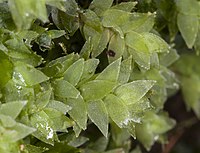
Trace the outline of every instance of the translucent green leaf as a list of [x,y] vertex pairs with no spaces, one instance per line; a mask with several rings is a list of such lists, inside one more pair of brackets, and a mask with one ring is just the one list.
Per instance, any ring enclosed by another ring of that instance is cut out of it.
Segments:
[[176,50],[174,49],[170,49],[168,53],[161,54],[159,57],[160,61],[160,64],[166,66],[167,67],[174,63],[179,57],[179,56]]
[[131,48],[128,48],[129,53],[133,56],[134,59],[137,63],[138,64],[142,67],[146,69],[149,69],[150,67],[150,52],[147,45],[146,46],[146,41],[143,36],[138,33],[132,31],[132,32],[127,33],[125,37],[126,45],[130,47]]
[[96,57],[102,53],[107,46],[108,43],[110,38],[110,31],[108,29],[104,29],[104,30],[101,35],[98,43],[96,44],[98,44],[96,48],[94,48],[94,50],[92,52],[92,57]]
[[141,99],[152,87],[155,83],[155,81],[149,80],[137,80],[139,81],[135,81],[122,85],[115,89],[114,93],[119,97],[127,104],[133,104]]
[[14,119],[18,116],[23,108],[27,103],[27,101],[16,101],[12,102],[9,102],[1,105],[0,110],[0,114],[6,115],[12,117]]
[[196,54],[199,55],[200,53],[200,31],[199,29],[197,36],[194,46]]
[[93,0],[89,7],[89,9],[93,10],[96,14],[100,16],[108,9],[112,6],[113,0],[100,0],[102,1],[97,0]]
[[[136,132],[137,138],[141,143],[142,141],[143,146],[148,150],[150,150],[152,145],[154,144],[154,141],[155,137],[153,132],[149,130],[149,127],[147,126],[142,126],[144,123],[143,124],[136,126]],[[144,133],[145,130],[145,135]]]
[[80,94],[80,93],[73,85],[68,82],[64,80],[56,80],[53,85],[55,95],[62,98],[77,98]]
[[[33,52],[27,47],[25,43],[22,42],[22,40],[12,39],[10,39],[6,41],[5,44],[8,49],[7,55],[8,54],[12,59],[13,63],[17,63],[15,62],[20,61],[26,63],[35,67],[41,64],[42,62],[42,57],[38,55]],[[31,61],[30,59],[31,57]]]
[[146,117],[144,120],[145,120],[147,121],[148,120],[149,122],[153,122],[152,126],[151,124],[151,129],[157,133],[160,134],[164,133],[169,130],[173,128],[174,127],[176,123],[175,120],[172,119],[168,117],[168,114],[164,112],[159,114],[156,114],[148,112],[144,115],[146,116],[144,117],[149,116],[147,117],[148,119],[146,120]]
[[175,121],[169,118],[167,114],[165,113],[156,114],[153,112],[149,112],[151,111],[147,112],[146,112],[144,117],[143,122],[142,124],[137,124],[136,129],[136,134],[137,138],[144,146],[147,150],[150,150],[151,147],[154,143],[159,138],[160,134],[162,134],[173,128],[175,124]]
[[66,132],[68,130],[66,129],[73,126],[72,120],[71,120],[67,117],[61,112],[55,109],[51,108],[45,108],[44,111],[48,116],[49,118],[53,123],[52,127],[54,131]]
[[84,130],[86,129],[87,123],[87,105],[85,101],[83,100],[82,96],[79,95],[77,98],[71,98],[67,99],[67,100],[66,104],[70,106],[72,109],[69,111],[69,115],[75,120],[78,125],[79,126]]
[[143,33],[142,36],[144,37],[146,45],[148,46],[149,52],[153,53],[154,52],[167,52],[169,48],[168,44],[161,38],[158,36],[152,33]]
[[23,124],[19,123],[17,123],[13,128],[12,126],[12,130],[15,130],[17,132],[17,136],[16,134],[15,138],[13,138],[13,141],[17,141],[24,138],[25,137],[29,135],[35,131],[36,131],[36,129],[31,127],[29,127]]
[[108,123],[109,123],[107,110],[105,105],[102,100],[97,100],[95,101],[89,101],[88,104],[88,113],[89,117],[96,126],[98,127],[105,137],[107,137],[108,133]]
[[116,149],[112,149],[105,152],[106,153],[123,153],[124,151],[124,149],[122,148],[118,148]]
[[177,62],[172,65],[173,66],[173,70],[176,72],[179,72],[176,74],[180,74],[184,77],[185,76],[191,76],[193,74],[199,76],[200,72],[199,62],[200,62],[199,58],[200,57],[194,54],[182,54],[179,59],[180,60],[175,61]]
[[136,123],[141,123],[144,115],[144,112],[151,109],[151,104],[149,100],[147,99],[149,98],[144,97],[138,101],[134,103],[129,105],[128,108],[129,112],[133,122]]
[[102,25],[101,24],[100,18],[98,17],[96,13],[90,10],[85,10],[87,11],[83,14],[82,19],[84,21],[85,25],[89,26],[90,27],[96,31],[97,32],[101,33],[103,29]]
[[54,100],[50,100],[47,106],[45,107],[50,108],[52,108],[57,110],[63,113],[64,114],[66,114],[68,111],[72,109],[71,107],[67,105],[62,102]]
[[19,30],[18,35],[21,39],[25,39],[25,43],[31,47],[32,47],[31,42],[36,39],[39,35],[40,34],[35,31],[31,30],[22,30],[24,31],[20,31]]
[[75,0],[67,0],[67,4],[66,2],[65,4],[66,1],[64,0],[46,0],[47,2],[47,4],[52,4],[53,2],[53,4],[57,3],[61,2],[59,3],[63,2],[64,4],[65,10],[66,13],[70,15],[76,15],[78,9],[79,9],[78,5]]
[[35,103],[38,108],[39,109],[43,109],[45,106],[46,108],[46,106],[49,102],[52,91],[53,90],[46,90],[48,91],[44,91],[37,94],[36,97]]
[[105,97],[104,102],[108,111],[108,113],[111,119],[121,128],[126,125],[128,124],[130,117],[129,119],[129,115],[128,108],[127,107],[121,99],[116,96],[112,94],[110,94]]
[[47,148],[38,147],[33,145],[27,144],[25,145],[24,146],[24,151],[30,153],[42,153],[48,150]]
[[131,12],[137,3],[138,2],[122,2],[118,4],[111,7],[113,9],[117,9],[129,12]]
[[82,129],[75,121],[74,127],[73,125],[73,130],[75,134],[76,137],[80,137],[79,136],[82,130]]
[[[74,34],[77,30],[79,27],[79,22],[78,15],[76,11],[78,10],[78,5],[77,8],[73,6],[71,6],[75,8],[66,8],[66,5],[67,7],[71,5],[70,3],[75,0],[68,0],[68,3],[66,4],[65,5],[64,9],[71,9],[66,12],[61,11],[57,9],[56,8],[52,9],[52,14],[51,14],[53,22],[57,27],[59,29],[65,30],[67,34],[71,35],[70,36],[74,35]],[[76,2],[72,2],[75,3],[76,5]]]
[[[67,11],[64,4],[65,0],[46,0],[46,4],[57,8],[63,11]],[[76,4],[75,2],[74,4]],[[69,3],[69,2],[68,1],[68,3]]]
[[150,57],[150,66],[152,67],[159,68],[160,64],[158,53],[154,52],[153,52]]
[[[14,64],[17,60],[18,61],[24,62],[31,65],[35,67],[41,64],[42,62],[42,57],[38,55],[30,49],[28,45],[27,44],[26,40],[23,40],[27,38],[22,38],[22,37],[19,33],[19,37],[17,32],[17,34],[12,33],[9,31],[5,32],[5,34],[9,36],[7,37],[10,38],[3,41],[5,41],[3,45],[7,48],[7,51],[4,47],[4,51],[8,52],[7,53],[8,56],[10,56]],[[29,59],[31,58],[32,60]]]
[[[117,27],[119,27],[128,21],[130,17],[131,13],[120,10],[114,9],[110,9],[106,11],[103,15],[102,23],[104,27],[108,27],[108,28],[112,27],[114,29]],[[118,31],[117,28],[116,31]]]
[[82,48],[80,52],[80,56],[87,60],[88,58],[89,60],[89,57],[92,51],[92,47],[93,49],[91,42],[91,37],[88,37],[88,38]]
[[164,77],[165,83],[165,87],[169,89],[178,89],[179,87],[179,83],[178,85],[179,82],[176,76],[175,77],[175,73],[169,69],[165,67],[161,67],[161,71],[160,71],[162,76]]
[[145,32],[149,32],[153,27],[155,20],[154,22],[155,14],[151,13],[143,13],[133,12],[135,13],[131,13],[128,21],[124,22],[124,23],[121,27],[123,32],[126,33],[133,31],[139,32],[140,33]]
[[125,127],[130,135],[135,139],[136,139],[135,125],[135,121],[133,120],[136,120],[131,118],[126,122]]
[[[104,80],[95,80],[88,82],[82,85],[80,88],[81,93],[85,101],[90,101],[97,100],[101,99],[111,92],[112,90],[116,85],[116,83],[114,82],[112,82]],[[103,87],[105,88],[102,88]]]
[[89,139],[89,138],[82,136],[78,136],[80,137],[75,138],[69,141],[71,142],[67,143],[71,146],[75,147],[79,147],[83,145],[90,140]]
[[138,51],[135,50],[129,47],[128,50],[129,54],[132,55],[132,56],[134,60],[139,66],[141,68],[148,70],[150,69],[151,55],[150,53],[146,53]]
[[119,83],[123,84],[128,82],[132,69],[132,57],[130,57],[127,59],[122,61],[120,70],[118,80]]
[[108,146],[109,140],[109,139],[103,136],[99,138],[91,145],[90,149],[96,150],[94,151],[97,152],[103,152],[106,153],[104,152]]
[[[89,26],[85,25],[84,25],[83,29],[84,35],[87,41],[88,40],[90,39],[91,43],[91,51],[94,55],[93,50],[94,52],[97,47],[101,38],[102,33],[97,32],[96,30]],[[92,56],[94,57],[99,55],[97,54],[99,54],[104,50],[98,50],[98,52],[96,51],[95,55]]]
[[9,150],[9,149],[2,146],[3,144],[2,143],[4,143],[4,146],[7,142],[7,144],[12,143],[16,143],[16,140],[15,140],[17,136],[18,133],[16,133],[18,132],[9,128],[5,128],[1,126],[0,125],[0,130],[2,134],[1,137],[1,142],[2,145],[0,145],[0,152],[2,147],[4,151],[5,150]]
[[66,34],[67,33],[63,30],[50,30],[48,31],[47,32],[47,33],[51,39],[59,38],[60,37]]
[[8,3],[10,10],[12,14],[13,19],[15,22],[16,26],[20,29],[25,28],[25,29],[29,28],[32,21],[34,19],[38,17],[40,19],[45,22],[47,21],[47,15],[45,3],[45,0],[36,0],[38,1],[32,0],[27,1],[19,0],[17,1],[13,0],[9,0]]
[[[34,22],[31,26],[31,30],[32,30],[38,33],[39,34],[41,34],[45,32],[46,30],[47,32],[47,29],[35,23]],[[23,29],[23,31],[19,31],[19,32],[23,32],[25,30],[26,32],[26,29]],[[30,31],[29,29],[28,31]]]
[[119,59],[113,62],[106,67],[96,78],[96,80],[103,80],[107,81],[116,82],[118,78],[120,69],[121,62],[121,58],[119,58]]
[[80,59],[74,63],[65,71],[64,76],[64,80],[68,81],[68,82],[74,86],[76,86],[78,83],[82,75],[84,67],[84,59]]
[[10,128],[16,125],[16,121],[12,118],[9,116],[0,114],[0,123],[4,126],[2,127],[9,128]]
[[[146,79],[151,80],[155,80],[156,82],[149,92],[151,96],[150,95],[151,104],[157,108],[157,109],[160,108],[162,109],[163,107],[163,105],[167,98],[167,93],[166,88],[167,84],[166,80],[162,74],[162,71],[157,69],[158,68],[151,68],[151,69],[145,72],[146,73],[142,73],[139,71],[133,70],[132,77],[134,77],[129,79],[131,80]],[[173,78],[175,77],[173,76],[172,76]]]
[[22,38],[18,38],[17,36],[13,34],[11,38],[5,41],[5,43],[4,43],[6,47],[10,50],[14,50],[15,52],[18,51],[16,52],[28,53],[30,54],[32,52],[26,45],[22,40]]
[[85,61],[84,66],[83,73],[81,77],[81,80],[86,80],[92,77],[94,74],[99,63],[99,60],[94,58],[92,59],[87,59],[89,60]]
[[17,80],[16,82],[12,80],[10,80],[6,85],[4,88],[3,92],[5,100],[8,102],[17,101],[24,101],[24,99],[27,99],[28,94],[30,97],[31,99],[33,94],[34,96],[34,89],[29,87],[26,87],[22,85],[18,84]]
[[144,54],[148,54],[149,52],[148,46],[146,45],[146,41],[144,37],[140,34],[133,31],[132,31],[128,33],[127,33],[125,37],[125,41],[128,46],[139,52],[143,52]]
[[195,42],[197,36],[199,24],[199,21],[198,16],[192,15],[186,15],[179,13],[177,17],[177,24],[182,35],[188,47],[188,48],[192,48]]
[[192,108],[196,115],[199,117],[200,115],[199,106],[200,108],[199,101],[200,85],[200,81],[199,76],[200,72],[199,61],[200,63],[199,57],[194,54],[183,54],[179,57],[181,58],[173,65],[173,70],[177,73],[180,80],[181,87],[183,95],[186,105],[188,109]]
[[2,143],[0,147],[0,152],[4,153],[7,152],[5,153],[10,153],[11,152],[16,153],[20,152],[19,145],[20,144],[13,142],[15,143],[11,143],[3,142]]
[[33,66],[26,64],[22,63],[18,62],[20,63],[15,64],[15,73],[19,73],[18,74],[21,78],[28,86],[32,86],[43,82],[48,80],[49,78],[40,71],[33,67]]
[[0,60],[1,58],[0,63],[0,88],[1,88],[11,79],[12,75],[13,66],[7,55],[5,54],[1,51],[0,52]]
[[39,36],[38,38],[37,36],[36,42],[39,46],[42,51],[45,52],[46,49],[48,49],[52,48],[52,40],[50,36],[46,30],[45,32],[44,32],[40,35]]
[[189,15],[200,15],[200,3],[199,5],[198,1],[194,0],[180,0],[182,1],[177,0],[176,2],[175,0],[178,11],[182,13],[182,14]]
[[[9,50],[11,51],[7,54],[12,58],[13,63],[17,63],[15,62],[20,61],[33,66],[35,67],[41,64],[42,63],[42,59],[41,56],[38,55],[34,53],[25,53],[18,51],[20,50],[15,51],[17,50]],[[30,60],[31,59],[33,60]]]
[[42,69],[42,73],[43,71],[47,76],[52,77],[63,77],[64,73],[69,67],[71,65],[76,61],[79,59],[79,55],[73,53],[71,54],[70,54],[66,56],[60,57],[54,60],[53,60],[47,64],[45,68]]
[[190,77],[182,77],[181,80],[181,87],[184,99],[186,103],[187,108],[190,109],[192,108],[197,116],[198,116],[199,119],[200,117],[200,106],[199,101],[200,95],[199,97],[200,89],[200,80],[198,76],[197,75],[193,75]]
[[117,146],[118,146],[122,144],[130,138],[130,135],[127,131],[127,129],[121,128],[117,126],[114,122],[111,122],[110,125],[111,128],[110,128],[112,140],[114,141]]
[[0,50],[6,52],[8,51],[7,47],[1,42],[0,43]]
[[58,143],[54,143],[56,144],[54,146],[50,146],[48,151],[44,152],[47,153],[80,153],[81,152],[80,149],[78,149],[68,145],[67,142],[62,142]]
[[56,137],[55,133],[53,129],[53,123],[51,119],[49,117],[44,111],[41,111],[37,113],[32,115],[30,118],[30,123],[33,127],[37,129],[37,131],[32,134],[34,136],[40,140],[48,144],[54,145],[52,144],[54,144],[54,140]]
[[[124,39],[121,38],[119,34],[115,34],[111,37],[108,47],[108,54],[107,52],[108,59],[110,63],[114,61],[122,56],[125,50],[125,43]],[[114,57],[113,55],[109,55],[109,51],[113,51],[114,53]]]
[[1,3],[0,8],[0,18],[1,22],[0,25],[1,29],[3,27],[10,30],[14,30],[16,28],[14,23],[12,19],[11,13],[10,13],[8,5],[5,3]]

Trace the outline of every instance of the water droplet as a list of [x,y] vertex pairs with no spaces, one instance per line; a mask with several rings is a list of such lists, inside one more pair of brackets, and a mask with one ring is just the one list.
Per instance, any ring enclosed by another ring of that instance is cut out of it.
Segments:
[[[23,77],[20,73],[16,72],[13,72],[13,80],[18,84],[20,85],[18,86],[23,85],[21,86],[26,86],[26,85],[25,81]],[[20,87],[19,86],[19,88],[20,88]]]
[[53,131],[53,129],[48,126],[46,126],[46,130],[49,131],[48,136],[47,134],[47,139],[52,139],[54,134]]
[[154,136],[154,140],[157,141],[159,137],[159,135],[155,135],[157,136]]
[[173,85],[177,90],[179,87],[180,86],[176,83],[173,83]]

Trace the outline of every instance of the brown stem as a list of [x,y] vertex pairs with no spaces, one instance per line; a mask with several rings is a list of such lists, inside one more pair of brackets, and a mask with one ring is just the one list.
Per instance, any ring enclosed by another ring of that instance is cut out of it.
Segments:
[[170,152],[180,138],[182,136],[186,130],[187,129],[198,122],[199,121],[196,117],[192,117],[194,118],[191,118],[178,124],[176,129],[174,133],[169,139],[169,143],[165,145],[162,153],[170,153]]

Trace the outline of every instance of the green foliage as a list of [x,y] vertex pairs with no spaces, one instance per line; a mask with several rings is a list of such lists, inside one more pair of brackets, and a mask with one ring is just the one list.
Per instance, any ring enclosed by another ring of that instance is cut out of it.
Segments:
[[[188,110],[191,109],[194,111],[198,118],[200,117],[200,107],[199,100],[200,84],[199,79],[200,69],[198,65],[199,63],[199,57],[195,55],[185,54],[183,54],[180,58],[173,66],[173,67],[178,74],[178,76],[180,80],[182,93],[186,103]],[[188,88],[189,87],[191,88]]]
[[[119,152],[132,153],[142,153],[139,147],[131,148],[131,141],[138,141],[149,151],[156,141],[163,144],[167,142],[166,136],[168,131],[174,128],[175,120],[171,119],[163,109],[165,101],[178,90],[180,86],[188,110],[192,109],[200,119],[200,106],[199,102],[200,88],[200,80],[199,57],[193,53],[185,54],[188,48],[200,53],[200,19],[200,2],[196,0],[175,0],[171,1],[163,0],[154,0],[150,1],[142,0],[139,4],[135,1],[123,2],[111,0],[94,0],[90,3],[86,1],[82,3],[74,0],[0,0],[0,136],[0,153],[76,153],[80,152],[103,153],[115,153]],[[186,43],[177,44],[183,39]],[[181,45],[185,47],[182,52]]]

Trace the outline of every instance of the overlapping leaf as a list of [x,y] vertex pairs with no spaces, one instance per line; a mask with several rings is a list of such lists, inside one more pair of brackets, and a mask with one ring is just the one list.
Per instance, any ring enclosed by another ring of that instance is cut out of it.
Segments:
[[200,75],[200,70],[198,66],[199,64],[199,57],[195,55],[190,55],[186,54],[181,56],[179,61],[178,61],[173,65],[174,69],[180,74],[178,76],[181,82],[181,87],[184,99],[189,110],[190,109],[192,108],[198,117],[200,117],[199,106],[200,108],[199,101],[200,84],[199,73]]
[[21,76],[22,81],[29,86],[32,86],[48,80],[49,78],[40,71],[34,68],[33,66],[24,64],[25,63],[19,63],[21,62],[17,63],[16,63],[14,71],[19,75],[20,78]]
[[159,114],[159,115],[152,112],[146,112],[144,118],[143,123],[136,126],[136,136],[139,141],[144,145],[147,150],[150,150],[151,147],[156,140],[159,140],[159,135],[164,133],[173,128],[175,124],[175,121],[171,119],[164,113]]
[[179,13],[177,19],[177,23],[180,31],[186,43],[189,48],[192,48],[193,44],[194,45],[197,35],[199,27],[199,21],[198,16],[188,15],[186,15]]
[[63,0],[55,1],[41,0],[43,1],[36,1],[32,0],[28,1],[25,2],[21,0],[17,1],[13,0],[8,0],[8,5],[10,10],[12,14],[13,19],[18,29],[26,29],[30,28],[31,24],[31,22],[37,18],[38,18],[44,22],[46,22],[48,21],[46,8],[46,4],[48,4],[57,7],[62,10],[65,11],[65,9],[62,3],[60,3],[64,1]]
[[0,73],[1,71],[0,76],[0,88],[2,88],[11,78],[13,67],[12,63],[11,62],[7,56],[2,52],[0,50],[0,57],[2,60],[0,62]]
[[85,130],[87,125],[86,126],[87,122],[87,104],[84,100],[82,96],[79,95],[77,98],[69,98],[66,103],[72,108],[69,112],[69,114],[76,122],[80,128]]
[[54,144],[54,140],[56,140],[56,136],[57,137],[55,132],[53,128],[53,122],[47,114],[43,111],[42,111],[40,112],[39,112],[35,114],[33,114],[30,118],[30,122],[31,126],[32,126],[37,129],[37,131],[33,133],[33,137],[34,136],[44,142],[48,144],[54,145],[52,144]]
[[76,86],[78,83],[82,75],[84,67],[84,61],[85,60],[81,59],[79,60],[74,63],[65,71],[64,76],[64,80],[68,81],[70,83],[74,86]]
[[73,85],[68,82],[64,80],[56,80],[54,83],[53,88],[54,86],[54,92],[56,96],[63,98],[77,98],[80,94],[80,93]]
[[88,113],[89,117],[96,126],[98,127],[105,137],[107,137],[108,133],[108,125],[109,121],[108,118],[108,114],[106,106],[103,102],[102,100],[98,100],[96,101],[89,101],[88,104]]
[[121,128],[125,126],[127,124],[128,124],[130,118],[129,116],[129,112],[127,107],[121,99],[116,96],[112,94],[108,94],[104,100],[104,102],[108,111],[108,113],[111,119]]
[[112,6],[113,0],[100,0],[102,1],[97,0],[93,0],[92,3],[91,3],[89,8],[92,10],[94,10],[95,13],[101,16],[104,12]]
[[[2,53],[0,64],[2,68],[0,78],[0,133],[4,133],[0,140],[0,152],[25,152],[30,153],[39,152],[80,152],[73,147],[80,147],[86,140],[79,135],[91,122],[95,124],[104,136],[109,138],[108,128],[111,123],[111,136],[113,140],[111,147],[119,149],[106,150],[110,139],[100,138],[93,144],[88,141],[86,152],[129,152],[130,144],[130,136],[136,137],[148,150],[156,139],[173,127],[174,122],[165,115],[151,112],[144,113],[153,106],[160,112],[167,97],[168,89],[172,89],[176,86],[174,74],[166,67],[173,63],[178,57],[175,50],[170,50],[167,44],[157,33],[153,28],[155,13],[139,13],[134,10],[136,2],[124,2],[114,5],[112,0],[93,0],[88,9],[84,10],[79,8],[88,6],[78,5],[75,0],[62,0],[22,1],[8,0],[8,3],[2,3],[0,9],[5,15],[0,15],[0,49]],[[178,13],[178,24],[180,31],[189,47],[198,44],[196,33],[198,28],[197,18],[199,14],[199,4],[194,1],[185,0],[176,2]],[[188,65],[193,68],[181,67],[178,72],[187,76],[195,72],[190,78],[182,77],[182,91],[187,102],[188,108],[192,108],[199,117],[199,83],[197,63],[190,60]],[[80,55],[72,53],[67,47],[80,40],[76,38],[77,34],[86,41],[81,51]],[[189,31],[190,23],[184,22],[186,18],[195,25]],[[13,20],[20,31],[9,31],[14,29]],[[185,11],[186,4],[195,6]],[[113,124],[118,128],[113,136]],[[191,83],[197,86],[191,86],[192,91],[187,88]],[[72,135],[78,137],[71,142]],[[12,14],[13,22],[8,7],[9,5]],[[47,16],[51,20],[46,24],[42,23],[48,21]],[[46,5],[50,5],[47,14]],[[64,50],[60,54],[60,47]],[[23,30],[31,27],[31,30]],[[33,137],[26,137],[32,134]],[[36,146],[32,146],[33,142]]]
[[[4,104],[2,104],[0,108],[0,114],[6,115],[9,116],[14,119],[17,117],[23,108],[27,103],[27,101],[13,101],[15,102],[11,102]],[[13,108],[12,110],[10,109],[12,106]]]
[[129,104],[133,104],[141,99],[150,89],[153,85],[154,85],[155,81],[147,80],[137,80],[139,81],[135,81],[122,85],[115,89],[114,93],[124,101],[127,105]]

